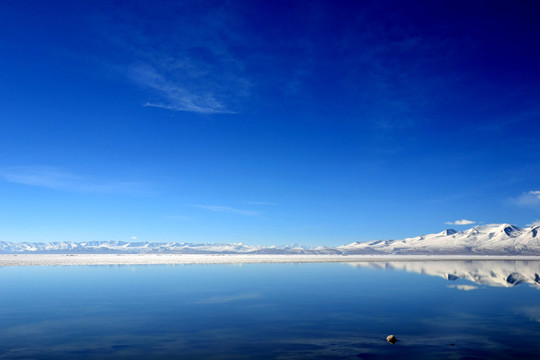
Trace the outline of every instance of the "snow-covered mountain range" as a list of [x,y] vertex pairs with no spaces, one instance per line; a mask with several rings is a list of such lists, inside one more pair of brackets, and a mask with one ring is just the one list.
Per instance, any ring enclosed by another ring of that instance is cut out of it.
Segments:
[[450,229],[434,234],[425,235],[399,240],[375,241],[361,243],[357,242],[336,248],[344,254],[397,254],[418,255],[423,254],[456,255],[540,255],[540,226],[536,225],[526,228],[521,228],[508,224],[492,224],[490,225],[477,226],[464,231],[457,231]]
[[474,227],[465,231],[445,230],[439,233],[425,235],[399,240],[382,240],[367,242],[357,242],[336,247],[324,247],[308,248],[300,246],[274,247],[252,246],[239,243],[211,244],[183,243],[174,242],[166,243],[110,241],[74,242],[54,242],[44,243],[0,241],[0,253],[8,254],[27,253],[167,253],[194,254],[340,254],[345,255],[350,254],[383,255],[391,254],[414,255],[540,255],[540,226],[536,225],[526,228],[521,228],[508,224],[494,224]]

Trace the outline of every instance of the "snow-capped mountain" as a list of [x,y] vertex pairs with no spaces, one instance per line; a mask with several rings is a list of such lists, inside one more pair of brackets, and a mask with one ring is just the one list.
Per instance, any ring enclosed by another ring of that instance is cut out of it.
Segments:
[[457,231],[450,229],[434,234],[429,234],[400,240],[373,241],[365,243],[356,242],[336,248],[344,254],[409,254],[470,255],[540,255],[540,226],[532,226],[528,228],[521,228],[508,224],[493,224],[491,225],[477,226],[464,231]]
[[540,255],[540,226],[532,226],[528,228],[521,228],[508,224],[494,224],[474,227],[465,231],[445,230],[439,233],[425,235],[399,240],[382,240],[367,242],[357,242],[336,247],[324,247],[308,248],[297,245],[282,247],[275,247],[252,246],[240,243],[206,244],[172,242],[168,243],[138,242],[110,241],[33,243],[29,242],[10,242],[0,241],[0,253],[143,253],[216,254],[331,254],[344,255],[351,254],[382,255],[391,254],[416,255]]
[[22,242],[21,243],[0,241],[0,253],[8,254],[27,253],[105,253],[147,254],[155,253],[202,254],[334,254],[338,252],[332,248],[319,247],[314,249],[310,249],[297,246],[275,247],[252,246],[240,243],[224,243],[220,244],[196,243],[184,243],[172,242],[168,243],[148,242],[101,241],[83,242],[54,242],[44,243]]
[[213,253],[221,253],[225,254],[238,253],[247,253],[256,252],[260,247],[246,245],[239,243],[213,244],[203,244],[181,243],[174,242],[166,243],[142,242],[106,241],[93,241],[91,242],[63,242],[33,243],[25,242],[21,243],[9,242],[0,242],[0,253],[102,253],[184,253],[189,254],[198,253],[202,254]]

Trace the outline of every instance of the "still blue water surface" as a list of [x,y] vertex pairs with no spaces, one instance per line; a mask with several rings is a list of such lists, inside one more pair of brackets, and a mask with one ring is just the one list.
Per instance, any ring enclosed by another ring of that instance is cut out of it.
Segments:
[[[336,359],[374,359],[396,357],[403,359],[437,358],[460,359],[505,358],[539,358],[540,345],[536,338],[540,332],[540,287],[534,282],[540,271],[540,263],[528,262],[522,273],[500,274],[496,262],[492,262],[491,280],[503,276],[505,286],[492,286],[475,273],[473,281],[460,279],[448,280],[431,268],[418,270],[418,264],[404,270],[382,264],[297,264],[98,266],[25,266],[0,268],[0,359]],[[385,341],[388,334],[395,334],[399,341],[393,345]]]

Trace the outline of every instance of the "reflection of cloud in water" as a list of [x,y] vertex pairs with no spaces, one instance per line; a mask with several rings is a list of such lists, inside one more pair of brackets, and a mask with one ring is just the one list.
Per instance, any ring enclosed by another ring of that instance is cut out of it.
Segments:
[[478,287],[470,285],[449,285],[448,288],[453,288],[464,291],[468,291],[477,290],[478,288]]
[[256,293],[244,293],[242,294],[238,294],[226,296],[217,296],[199,300],[192,302],[198,304],[222,304],[237,301],[256,299],[261,297],[261,295]]
[[530,306],[526,307],[523,307],[519,309],[518,309],[517,313],[524,315],[532,321],[539,322],[540,324],[540,306]]
[[414,261],[410,262],[402,261],[380,262],[365,262],[351,263],[350,265],[357,267],[366,267],[390,270],[398,270],[442,277],[448,280],[464,279],[482,285],[501,287],[512,287],[523,283],[527,283],[540,290],[540,261],[441,261]]

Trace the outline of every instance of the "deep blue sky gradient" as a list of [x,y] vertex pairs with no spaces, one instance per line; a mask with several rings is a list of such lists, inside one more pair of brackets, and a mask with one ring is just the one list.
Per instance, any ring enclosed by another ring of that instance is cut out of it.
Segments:
[[509,222],[523,227],[540,219],[540,30],[537,2],[459,1],[308,1],[160,1],[156,3],[144,1],[2,1],[0,7],[0,241],[121,240],[209,242],[243,242],[253,244],[337,245],[357,241],[400,238],[465,226],[444,224],[464,219],[480,223]]

